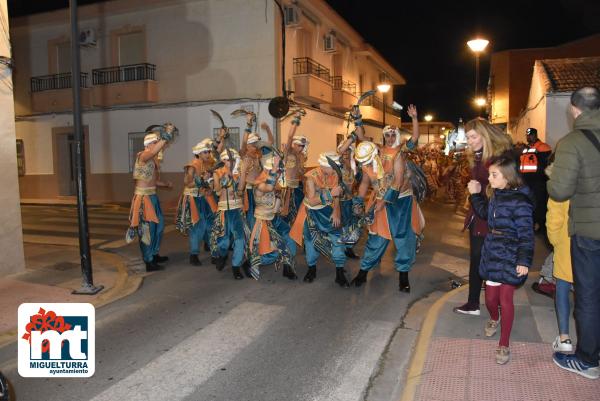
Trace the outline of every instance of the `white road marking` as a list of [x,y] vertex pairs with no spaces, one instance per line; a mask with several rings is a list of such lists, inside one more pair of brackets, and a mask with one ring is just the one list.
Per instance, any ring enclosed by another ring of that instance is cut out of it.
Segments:
[[201,384],[207,380],[220,368],[227,364],[242,350],[253,342],[284,309],[285,307],[247,302],[238,306],[226,315],[180,343],[171,350],[152,361],[92,399],[92,401],[112,401],[116,400],[141,401],[170,401],[181,400],[195,392]]

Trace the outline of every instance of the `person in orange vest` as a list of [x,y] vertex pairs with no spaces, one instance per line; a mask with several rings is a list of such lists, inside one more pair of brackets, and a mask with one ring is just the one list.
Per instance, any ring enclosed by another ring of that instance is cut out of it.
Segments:
[[538,137],[537,129],[533,128],[527,128],[526,133],[527,145],[523,150],[520,157],[520,171],[526,183],[532,190],[535,196],[536,204],[534,214],[534,222],[535,230],[538,231],[545,228],[545,224],[547,208],[548,195],[546,187],[547,178],[544,171],[547,166],[552,150],[549,145],[541,141]]

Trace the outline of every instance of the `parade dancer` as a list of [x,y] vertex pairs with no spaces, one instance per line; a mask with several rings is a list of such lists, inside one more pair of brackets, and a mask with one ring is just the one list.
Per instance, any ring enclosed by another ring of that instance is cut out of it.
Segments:
[[[246,126],[240,150],[241,159],[242,157],[240,172],[244,178],[245,184],[244,204],[243,209],[246,214],[246,219],[248,227],[254,227],[254,214],[255,204],[253,196],[253,189],[255,181],[258,176],[262,171],[260,164],[260,151],[255,144],[262,139],[253,129],[257,116],[253,113],[246,113]],[[260,127],[267,132],[267,143],[273,144],[273,136],[269,126],[263,122]]]
[[305,172],[305,165],[309,142],[305,136],[295,134],[300,123],[300,119],[303,114],[302,112],[297,112],[294,117],[290,129],[287,142],[283,149],[284,154],[285,174],[283,182],[281,215],[288,224],[292,225],[295,219],[304,196],[303,184],[302,179]]
[[134,167],[133,177],[135,181],[134,195],[132,199],[129,217],[130,225],[126,238],[127,243],[132,241],[136,234],[138,235],[141,252],[148,272],[164,269],[159,263],[166,262],[169,258],[158,255],[164,228],[164,220],[156,190],[157,187],[172,188],[172,183],[160,181],[159,168],[159,152],[163,151],[167,143],[172,140],[178,131],[172,124],[168,123],[162,126],[154,125],[147,128],[144,143],[145,149],[137,154]]
[[225,164],[214,172],[213,177],[214,190],[219,199],[217,210],[212,227],[210,238],[210,249],[216,265],[217,270],[222,270],[225,265],[230,245],[233,244],[232,263],[233,276],[236,280],[243,279],[240,269],[246,258],[245,251],[247,237],[249,233],[243,213],[243,197],[245,185],[244,176],[239,173],[240,158],[238,152],[233,149],[227,149],[221,153],[220,158]]
[[338,153],[340,158],[342,175],[342,180],[349,192],[344,192],[340,200],[343,230],[342,228],[342,240],[345,244],[345,253],[348,258],[355,259],[359,258],[354,252],[353,247],[358,240],[358,235],[353,238],[350,232],[354,226],[358,223],[358,217],[355,213],[354,206],[356,204],[355,193],[357,169],[356,162],[354,158],[355,148],[353,143],[346,141],[338,145]]
[[[358,287],[365,283],[368,272],[379,264],[390,241],[394,242],[396,253],[394,260],[395,268],[399,273],[399,291],[410,292],[408,274],[415,260],[417,241],[416,233],[420,231],[420,216],[414,196],[408,170],[400,145],[400,130],[394,126],[386,126],[383,130],[384,144],[379,148],[373,143],[368,141],[362,142],[356,148],[355,159],[362,165],[363,175],[359,188],[359,198],[364,199],[369,189],[373,189],[371,198],[366,206],[370,221],[368,238],[361,264],[361,268],[351,283]],[[409,150],[416,148],[419,136],[417,113],[416,106],[410,105],[407,111],[413,120],[413,136],[407,141],[406,146]],[[364,130],[361,116],[357,106],[353,111],[352,115],[356,129],[356,134],[359,139],[364,139]]]
[[261,159],[262,173],[256,178],[253,191],[254,192],[255,208],[254,212],[255,222],[251,233],[249,245],[251,276],[258,280],[260,275],[259,266],[264,265],[275,264],[276,271],[283,266],[283,276],[291,280],[297,279],[294,260],[296,252],[296,245],[289,235],[290,227],[277,213],[281,205],[281,201],[276,194],[277,183],[283,171],[280,167],[282,161],[280,156],[275,153],[273,147],[265,146],[260,149],[263,155]]
[[214,142],[207,138],[192,148],[194,159],[183,168],[185,172],[183,193],[178,203],[175,224],[176,228],[183,234],[189,236],[190,258],[190,264],[197,266],[201,265],[198,255],[200,242],[204,241],[205,250],[209,251],[210,228],[213,224],[214,214],[217,210],[217,205],[212,188],[212,169],[217,163],[212,154]]
[[319,166],[305,174],[305,196],[291,231],[290,235],[301,247],[304,242],[308,270],[304,278],[304,282],[312,282],[316,277],[316,264],[320,253],[325,256],[335,264],[336,270],[336,283],[343,287],[350,287],[344,272],[344,266],[346,259],[345,246],[340,240],[342,231],[341,222],[340,196],[342,192],[337,175],[329,163],[328,158],[339,164],[339,156],[334,152],[326,152],[321,154],[318,161]]

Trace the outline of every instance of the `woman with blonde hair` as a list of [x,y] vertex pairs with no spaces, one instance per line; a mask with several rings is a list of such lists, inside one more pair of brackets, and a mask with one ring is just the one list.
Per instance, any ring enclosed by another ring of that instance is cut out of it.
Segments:
[[[467,155],[471,169],[471,180],[479,181],[484,189],[488,186],[488,169],[492,158],[512,149],[512,142],[510,137],[500,128],[481,118],[477,118],[466,122],[465,127],[468,147]],[[469,291],[468,301],[461,306],[454,308],[454,312],[462,314],[480,316],[480,311],[479,301],[482,284],[482,280],[479,274],[479,267],[484,239],[488,232],[487,220],[477,215],[471,205],[466,216],[463,230],[468,228],[470,241]]]

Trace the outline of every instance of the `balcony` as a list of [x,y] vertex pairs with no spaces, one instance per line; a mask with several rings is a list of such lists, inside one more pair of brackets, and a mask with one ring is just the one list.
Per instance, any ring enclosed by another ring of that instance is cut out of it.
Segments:
[[[45,113],[69,111],[73,109],[72,84],[72,77],[70,72],[65,73],[33,77],[30,80],[32,111]],[[79,82],[81,90],[81,101],[82,107],[87,108],[91,107],[91,95],[88,86],[88,73],[81,73]]]
[[[370,96],[361,103],[361,112],[364,121],[379,124],[383,124],[383,113],[384,105],[382,100],[374,96]],[[385,111],[385,120],[386,124],[399,125],[401,121],[401,113],[395,110],[388,104],[386,104]]]
[[103,107],[127,104],[152,103],[158,101],[158,84],[155,78],[156,66],[148,63],[142,63],[140,64],[128,65],[97,69],[92,70],[93,90],[93,105]]
[[356,91],[356,84],[350,81],[343,80],[341,76],[334,76],[331,80],[333,87],[333,96],[331,106],[333,110],[345,112],[349,110],[352,105],[356,104],[357,100]]
[[330,70],[310,58],[305,57],[303,58],[294,58],[293,62],[294,70],[294,95],[296,100],[304,100],[310,103],[317,104],[328,104],[332,103],[333,97],[333,92],[330,75]]

